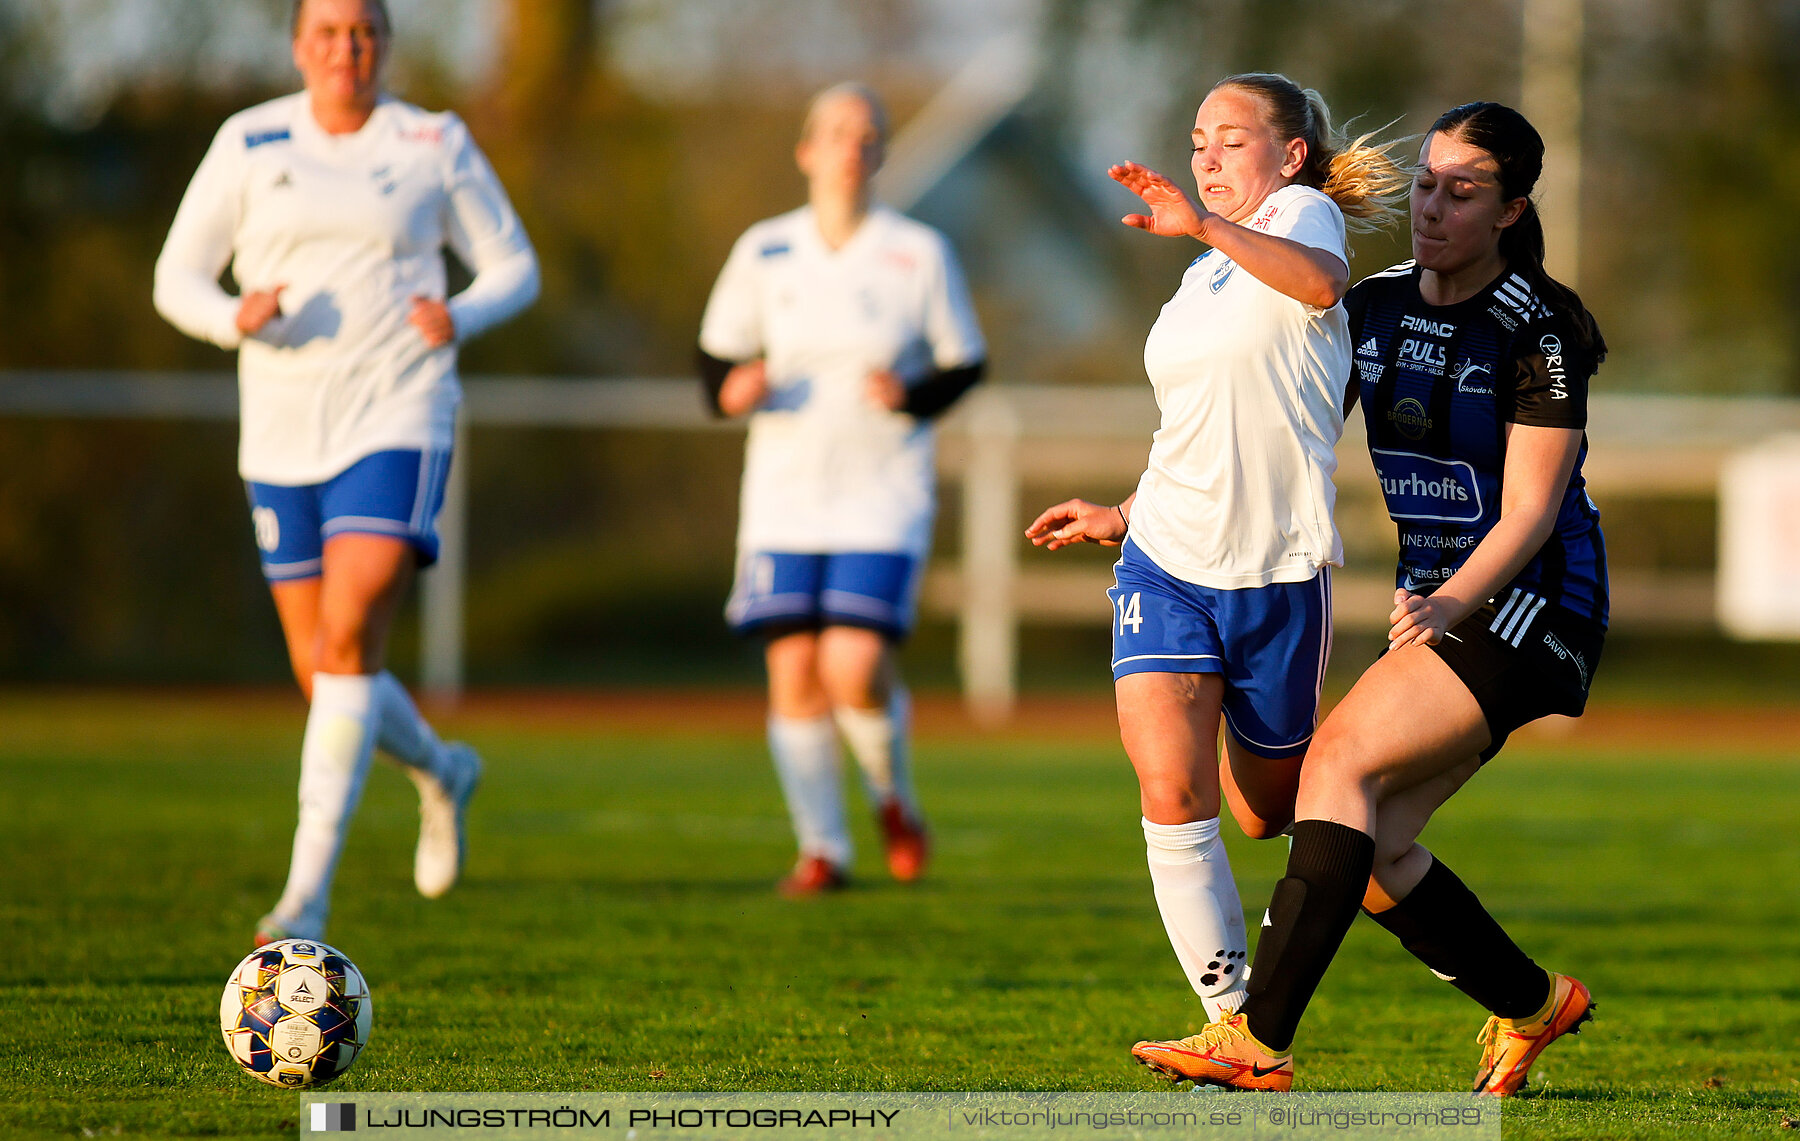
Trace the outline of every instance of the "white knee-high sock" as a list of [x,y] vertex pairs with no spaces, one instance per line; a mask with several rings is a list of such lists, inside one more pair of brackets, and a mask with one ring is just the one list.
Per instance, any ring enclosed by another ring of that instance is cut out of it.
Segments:
[[420,713],[405,688],[391,672],[384,670],[372,678],[373,698],[377,718],[376,745],[403,766],[438,776],[443,751],[441,741]]
[[350,819],[358,803],[374,746],[376,717],[373,676],[313,674],[313,696],[302,747],[298,821],[287,884],[273,915],[307,932],[321,930],[328,912],[331,882]]
[[834,708],[835,721],[857,763],[871,804],[877,808],[890,799],[898,799],[910,817],[918,818],[918,809],[910,769],[910,730],[911,710],[910,693],[897,683],[892,687],[886,708],[870,710],[841,706]]
[[823,857],[841,868],[848,868],[852,857],[851,841],[845,823],[839,746],[832,718],[792,719],[771,715],[768,724],[768,738],[775,765],[802,855]]
[[1247,946],[1243,912],[1216,818],[1177,825],[1159,825],[1143,819],[1149,867],[1158,907],[1175,953],[1195,992],[1200,996],[1211,1021],[1235,1011],[1244,1002]]

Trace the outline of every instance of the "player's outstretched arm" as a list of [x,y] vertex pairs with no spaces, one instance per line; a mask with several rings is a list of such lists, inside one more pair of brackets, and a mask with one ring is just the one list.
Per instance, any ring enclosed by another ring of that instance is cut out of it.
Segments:
[[1342,260],[1328,252],[1235,223],[1196,204],[1182,189],[1158,172],[1129,161],[1109,168],[1109,175],[1143,200],[1151,215],[1133,214],[1122,217],[1123,224],[1165,237],[1191,237],[1214,247],[1272,289],[1316,308],[1327,309],[1339,302],[1348,286],[1348,267]]
[[1077,499],[1071,499],[1047,509],[1026,529],[1026,536],[1034,545],[1054,550],[1077,543],[1090,542],[1105,546],[1120,546],[1128,531],[1128,515],[1136,494],[1114,507]]

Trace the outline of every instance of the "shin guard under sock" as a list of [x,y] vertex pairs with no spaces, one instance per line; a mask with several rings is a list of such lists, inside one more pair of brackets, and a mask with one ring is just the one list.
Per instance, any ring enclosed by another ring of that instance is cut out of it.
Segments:
[[1370,836],[1347,826],[1328,821],[1302,820],[1294,824],[1292,848],[1285,877],[1275,887],[1269,908],[1272,924],[1263,929],[1256,948],[1247,999],[1239,1011],[1247,1017],[1251,1034],[1270,1050],[1283,1051],[1290,1046],[1299,1020],[1359,910],[1373,864],[1374,842]]

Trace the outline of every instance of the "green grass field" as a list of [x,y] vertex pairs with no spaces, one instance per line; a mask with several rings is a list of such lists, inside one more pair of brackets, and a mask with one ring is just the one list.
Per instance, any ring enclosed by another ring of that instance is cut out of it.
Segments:
[[[383,766],[374,773],[342,865],[330,938],[363,967],[377,1003],[372,1045],[335,1090],[1140,1090],[1158,1086],[1126,1053],[1135,1038],[1185,1033],[1201,1015],[1168,948],[1150,897],[1132,780],[1118,748],[1093,722],[996,735],[926,733],[917,764],[939,844],[935,874],[911,889],[886,883],[865,826],[859,886],[839,898],[789,903],[770,890],[792,853],[774,781],[752,726],[649,728],[490,711],[449,721],[488,755],[489,779],[472,812],[472,859],[465,884],[436,904],[417,898],[409,880],[415,821],[411,785]],[[286,871],[301,713],[297,697],[0,694],[0,1020],[0,1135],[293,1135],[298,1098],[242,1077],[219,1042],[218,992]],[[1800,1116],[1800,773],[1778,740],[1761,752],[1671,742],[1656,752],[1519,743],[1454,801],[1427,838],[1541,962],[1581,975],[1599,999],[1599,1021],[1547,1053],[1533,1072],[1538,1093],[1508,1108],[1508,1138],[1779,1136],[1783,1115]],[[1298,1042],[1299,1089],[1466,1089],[1483,1014],[1363,921],[1323,985]],[[1285,845],[1251,843],[1227,827],[1245,903],[1256,916],[1285,859]]]

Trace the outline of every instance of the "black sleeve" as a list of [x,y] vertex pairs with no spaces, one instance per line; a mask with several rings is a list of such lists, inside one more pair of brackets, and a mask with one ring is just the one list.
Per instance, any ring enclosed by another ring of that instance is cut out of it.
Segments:
[[696,365],[703,385],[706,404],[712,415],[719,418],[724,415],[719,403],[722,386],[729,372],[738,363],[712,356],[703,349],[696,346]]
[[1579,429],[1586,428],[1589,380],[1597,368],[1590,351],[1582,348],[1571,323],[1560,314],[1529,323],[1516,333],[1514,343],[1514,395],[1509,422],[1532,426]]
[[930,373],[922,380],[908,386],[902,411],[920,419],[932,419],[944,412],[983,376],[986,364],[986,359]]

